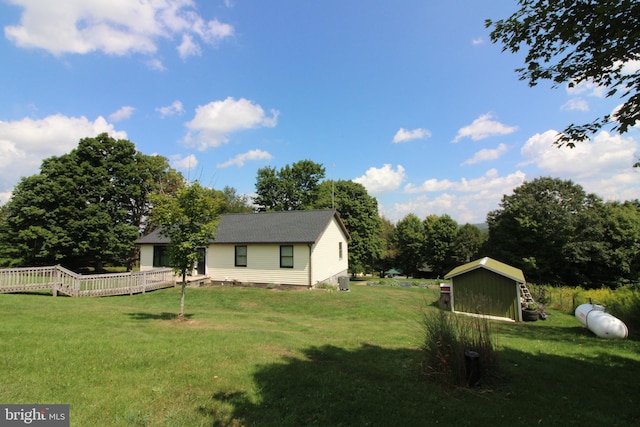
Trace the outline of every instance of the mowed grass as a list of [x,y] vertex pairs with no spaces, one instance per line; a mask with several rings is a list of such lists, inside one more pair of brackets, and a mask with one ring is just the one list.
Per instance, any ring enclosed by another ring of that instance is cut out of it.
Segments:
[[337,426],[373,425],[394,426],[454,425],[459,426],[572,425],[640,425],[640,344],[634,337],[621,341],[602,341],[583,329],[571,315],[551,311],[550,320],[523,324],[491,323],[503,371],[502,385],[492,388],[446,390],[428,382],[421,374],[422,310],[437,310],[438,289],[373,287],[352,283],[351,292],[291,291],[222,287],[186,289],[186,322],[175,321],[179,300],[179,289],[167,289],[140,295],[103,298],[72,298],[37,295],[0,295],[0,403],[70,403],[71,426],[294,426],[312,425]]

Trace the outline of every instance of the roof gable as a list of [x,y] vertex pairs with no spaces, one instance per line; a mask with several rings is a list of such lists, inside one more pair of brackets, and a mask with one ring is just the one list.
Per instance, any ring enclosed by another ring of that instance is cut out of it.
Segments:
[[[228,214],[222,215],[212,244],[266,243],[316,243],[334,217],[345,236],[349,240],[349,234],[336,210],[306,210],[304,211],[280,211],[260,213],[236,214]],[[161,230],[155,230],[148,235],[138,239],[137,244],[169,244],[169,239],[161,234]]]
[[468,263],[455,268],[445,275],[445,279],[449,279],[469,272],[479,268],[483,268],[498,274],[509,278],[517,282],[522,283],[526,283],[523,272],[520,269],[513,267],[488,257],[486,257]]

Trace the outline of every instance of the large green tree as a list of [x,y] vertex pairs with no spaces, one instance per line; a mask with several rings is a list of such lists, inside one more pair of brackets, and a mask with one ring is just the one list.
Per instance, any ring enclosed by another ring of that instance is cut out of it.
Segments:
[[256,195],[253,202],[262,210],[271,211],[311,209],[318,198],[318,185],[325,176],[325,167],[310,160],[302,160],[291,165],[287,165],[279,170],[273,167],[266,167],[258,170],[256,181]]
[[570,282],[586,287],[599,287],[603,285],[613,287],[617,285],[637,281],[640,273],[640,210],[637,203],[629,202],[621,203],[613,202],[595,205],[591,208],[582,212],[579,217],[575,235],[571,241],[565,246],[563,255],[570,273]]
[[423,222],[425,233],[424,260],[431,268],[435,277],[442,277],[456,265],[455,252],[456,239],[458,230],[458,224],[447,214],[441,216],[433,215],[429,215]]
[[131,265],[136,253],[135,241],[145,222],[149,207],[148,195],[156,191],[174,191],[181,183],[180,176],[169,167],[166,159],[156,156],[147,156],[135,150],[134,144],[127,140],[116,140],[105,133],[96,137],[81,139],[76,149],[65,155],[45,159],[42,163],[40,173],[23,179],[14,189],[12,197],[7,204],[3,223],[0,227],[0,258],[5,265],[42,265],[59,263],[74,269],[91,266],[100,271],[105,264]]
[[382,255],[384,243],[381,238],[382,222],[378,212],[378,205],[377,200],[369,195],[363,185],[347,180],[340,180],[336,181],[324,181],[319,185],[317,199],[312,206],[319,209],[335,208],[339,213],[351,237],[349,244],[349,269],[352,274],[369,271],[375,265]]
[[640,60],[640,3],[636,0],[565,0],[559,1],[537,0],[517,0],[520,8],[508,18],[495,21],[487,20],[485,25],[492,28],[491,41],[502,43],[504,49],[515,53],[526,48],[525,66],[516,70],[522,80],[527,80],[532,87],[542,80],[550,80],[556,85],[565,84],[574,86],[584,82],[593,83],[607,89],[607,96],[618,96],[623,104],[611,115],[606,115],[586,124],[570,124],[556,142],[573,147],[575,142],[584,140],[606,125],[612,125],[614,131],[624,133],[640,119],[640,71],[637,66],[629,67],[631,62]]
[[480,251],[486,238],[486,234],[477,226],[467,223],[466,223],[457,230],[455,241],[455,246],[453,255],[456,263],[459,264],[465,263],[477,258],[480,256]]
[[596,195],[586,193],[582,187],[569,180],[563,180],[542,176],[515,188],[513,194],[503,196],[499,209],[488,213],[489,236],[487,243],[487,249],[490,255],[502,261],[523,269],[527,277],[540,282],[570,282],[572,277],[571,269],[564,256],[567,245],[572,241],[580,224],[583,212],[602,202]]
[[186,277],[194,268],[198,260],[199,250],[207,247],[214,236],[219,222],[219,214],[223,201],[215,190],[204,188],[196,181],[188,186],[179,190],[176,195],[162,194],[152,195],[153,208],[151,212],[151,221],[161,227],[161,234],[165,236],[170,240],[169,249],[170,262],[174,272],[182,277],[180,307],[178,318],[184,319],[184,308],[186,281]]
[[416,276],[421,268],[425,265],[425,259],[424,252],[426,236],[425,237],[424,223],[414,213],[408,214],[396,224],[396,234],[399,250],[398,265],[406,275]]

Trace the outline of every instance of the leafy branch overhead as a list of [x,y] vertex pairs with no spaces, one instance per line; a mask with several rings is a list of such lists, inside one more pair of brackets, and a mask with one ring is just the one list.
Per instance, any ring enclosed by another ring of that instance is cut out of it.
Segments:
[[529,49],[525,58],[525,67],[517,69],[521,80],[527,80],[530,86],[534,86],[541,80],[551,80],[556,87],[564,83],[571,87],[584,83],[592,83],[607,89],[606,97],[618,96],[622,103],[615,111],[585,124],[569,124],[558,137],[556,144],[573,148],[576,142],[584,141],[604,127],[611,126],[614,132],[625,133],[640,120],[640,66],[640,2],[633,0],[595,0],[563,1],[519,0],[520,9],[508,18],[496,21],[486,20],[486,28],[493,28],[490,39],[495,43],[501,42],[504,51],[519,52],[525,45]]

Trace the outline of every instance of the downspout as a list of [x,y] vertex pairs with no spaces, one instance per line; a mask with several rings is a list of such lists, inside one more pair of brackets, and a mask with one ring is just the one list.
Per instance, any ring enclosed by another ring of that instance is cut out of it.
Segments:
[[312,244],[310,243],[308,244],[309,252],[309,259],[308,266],[309,264],[308,273],[308,284],[309,288],[312,288],[312,276],[313,278],[312,271]]

